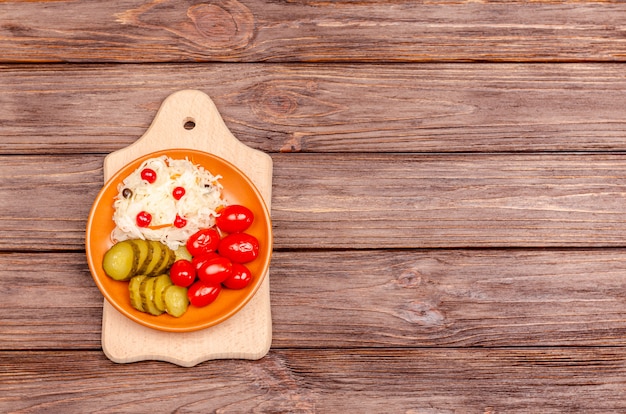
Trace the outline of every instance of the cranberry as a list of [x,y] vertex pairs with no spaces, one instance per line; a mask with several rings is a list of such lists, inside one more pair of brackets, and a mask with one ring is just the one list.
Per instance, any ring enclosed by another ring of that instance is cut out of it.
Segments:
[[187,220],[183,218],[178,215],[176,215],[176,217],[174,221],[174,226],[177,228],[182,228],[186,226],[187,222]]
[[139,227],[147,227],[151,224],[152,216],[148,213],[144,211],[139,212],[136,217],[136,222]]
[[141,171],[141,178],[151,184],[155,182],[157,177],[156,173],[153,169],[146,168]]
[[175,189],[174,187],[172,194],[175,200],[180,200],[184,195],[186,191],[183,187],[176,187]]

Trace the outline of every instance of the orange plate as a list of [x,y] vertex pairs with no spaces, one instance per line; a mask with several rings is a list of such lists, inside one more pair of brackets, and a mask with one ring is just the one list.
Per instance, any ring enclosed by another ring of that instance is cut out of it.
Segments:
[[[214,155],[194,150],[180,149],[173,149],[155,152],[144,156],[128,164],[115,174],[104,186],[96,198],[89,215],[86,234],[86,254],[90,270],[94,280],[105,298],[120,312],[132,320],[147,327],[170,332],[187,332],[203,329],[222,322],[236,313],[252,298],[260,286],[268,270],[272,251],[272,238],[270,214],[259,192],[250,180],[240,170],[230,163]],[[154,316],[136,310],[131,306],[128,291],[128,282],[115,281],[106,275],[101,267],[104,254],[113,244],[110,236],[115,225],[112,219],[114,199],[118,192],[117,187],[120,182],[140,166],[144,160],[163,155],[176,159],[187,159],[202,166],[213,174],[222,176],[223,194],[230,204],[241,204],[249,208],[256,215],[253,224],[246,232],[253,235],[259,240],[260,246],[259,256],[252,262],[246,264],[254,276],[253,281],[246,288],[239,290],[224,289],[213,303],[203,308],[190,306],[185,314],[178,319],[166,314]]]

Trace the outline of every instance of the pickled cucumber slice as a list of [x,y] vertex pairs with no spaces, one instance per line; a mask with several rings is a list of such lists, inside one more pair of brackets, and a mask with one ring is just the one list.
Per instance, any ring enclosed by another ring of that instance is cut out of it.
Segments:
[[139,290],[142,302],[142,306],[145,312],[157,316],[164,312],[156,308],[154,301],[154,287],[155,277],[146,277],[141,283]]
[[106,252],[103,259],[103,268],[105,273],[115,280],[120,281],[127,281],[132,277],[140,274],[144,274],[148,276],[156,276],[166,272],[173,263],[176,257],[175,251],[158,241],[149,241],[136,239],[134,240],[127,240],[117,243]]
[[166,258],[167,254],[167,246],[164,245],[157,241],[147,241],[150,249],[153,252],[151,260],[148,264],[145,270],[145,275],[153,276],[157,274],[158,269],[162,266],[163,262]]
[[108,276],[115,280],[120,281],[129,280],[135,273],[138,266],[138,256],[136,253],[136,247],[128,241],[125,241],[114,244],[105,254],[103,260],[103,269]]
[[142,274],[146,274],[146,269],[151,261],[152,260],[153,250],[150,245],[146,240],[137,239],[135,240],[130,240],[130,243],[134,245],[138,253],[138,266],[136,270],[135,274],[139,275]]
[[145,312],[144,308],[142,304],[142,300],[140,292],[140,286],[144,279],[148,278],[146,275],[138,275],[130,279],[128,287],[129,288],[130,302],[132,307],[142,312]]
[[156,277],[154,283],[154,305],[159,311],[164,312],[165,310],[164,293],[165,289],[173,284],[168,274],[163,274]]
[[[176,259],[176,252],[160,242],[135,239],[118,242],[105,253],[103,260],[103,268],[106,274],[117,281],[129,281],[129,293],[131,305],[136,309],[156,316],[166,311],[165,290],[173,284],[166,272]],[[179,312],[177,308],[172,312]]]
[[156,275],[162,274],[167,272],[167,271],[171,266],[174,262],[176,255],[175,257],[175,252],[164,245],[162,245],[162,249],[164,250],[164,254],[165,256],[163,261],[161,264],[161,266],[156,269],[155,269],[153,274]]
[[187,292],[187,288],[182,287],[174,285],[171,285],[165,289],[164,296],[165,308],[167,313],[174,317],[179,317],[183,315],[187,310],[189,303]]
[[193,257],[192,256],[189,252],[185,245],[180,245],[175,252],[175,261],[181,260],[182,259],[186,260],[191,261]]

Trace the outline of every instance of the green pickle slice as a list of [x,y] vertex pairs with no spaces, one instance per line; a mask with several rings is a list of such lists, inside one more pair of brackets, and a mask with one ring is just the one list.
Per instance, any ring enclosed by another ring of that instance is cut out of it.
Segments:
[[187,289],[183,287],[173,285],[166,288],[164,294],[164,299],[166,311],[169,314],[174,317],[179,317],[183,315],[187,310],[189,303],[187,293]]
[[192,256],[185,245],[181,245],[181,246],[176,249],[178,250],[175,250],[175,261],[181,260],[183,259],[191,261],[193,258]]
[[163,274],[156,277],[154,283],[154,304],[157,309],[162,312],[165,312],[166,310],[164,298],[164,292],[168,287],[173,285],[170,278],[168,274]]
[[138,275],[142,274],[146,274],[146,269],[149,263],[151,262],[153,253],[153,249],[151,249],[149,243],[144,240],[138,239],[129,241],[136,247],[139,254],[138,263],[138,267],[135,273]]
[[161,245],[161,247],[164,252],[164,259],[160,267],[154,270],[154,275],[159,275],[165,273],[171,266],[174,262],[176,257],[175,252],[164,245]]
[[138,259],[137,248],[129,241],[124,241],[114,244],[105,254],[103,260],[103,269],[108,276],[117,281],[125,281],[130,279],[135,273],[138,266]]
[[152,315],[157,316],[164,312],[157,309],[154,303],[154,287],[155,277],[148,277],[142,281],[139,289],[142,301],[142,304],[144,311]]
[[105,253],[102,266],[108,276],[117,281],[129,281],[128,288],[131,305],[134,309],[157,316],[165,312],[177,317],[182,316],[188,308],[187,288],[174,286],[167,272],[178,256],[189,254],[184,250],[174,251],[161,242],[137,239],[133,239],[116,243]]
[[156,272],[162,265],[166,258],[167,252],[167,247],[159,242],[148,241],[150,248],[153,252],[152,259],[145,269],[145,274],[151,276],[158,274]]
[[139,290],[141,283],[148,277],[145,275],[139,275],[130,279],[128,287],[129,288],[130,302],[132,307],[142,312],[145,312],[144,308],[142,304],[142,300],[141,295]]

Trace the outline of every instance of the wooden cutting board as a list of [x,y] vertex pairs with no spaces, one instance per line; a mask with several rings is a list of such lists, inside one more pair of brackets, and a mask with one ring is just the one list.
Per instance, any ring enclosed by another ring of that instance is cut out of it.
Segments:
[[[176,333],[164,332],[145,327],[126,318],[105,300],[103,309],[102,348],[107,357],[116,363],[126,363],[144,360],[157,360],[170,362],[181,366],[190,367],[207,360],[228,358],[247,359],[258,359],[266,355],[270,348],[272,330],[269,285],[269,274],[265,275],[263,283],[248,304],[232,317],[218,325],[198,331],[186,333]],[[105,182],[123,166],[141,156],[160,150],[178,148],[198,150],[210,153],[229,161],[245,173],[259,190],[271,212],[272,160],[267,154],[249,147],[237,140],[226,126],[211,99],[202,92],[194,90],[183,90],[170,95],[163,103],[150,127],[142,137],[128,147],[109,154],[104,160],[104,176]]]

